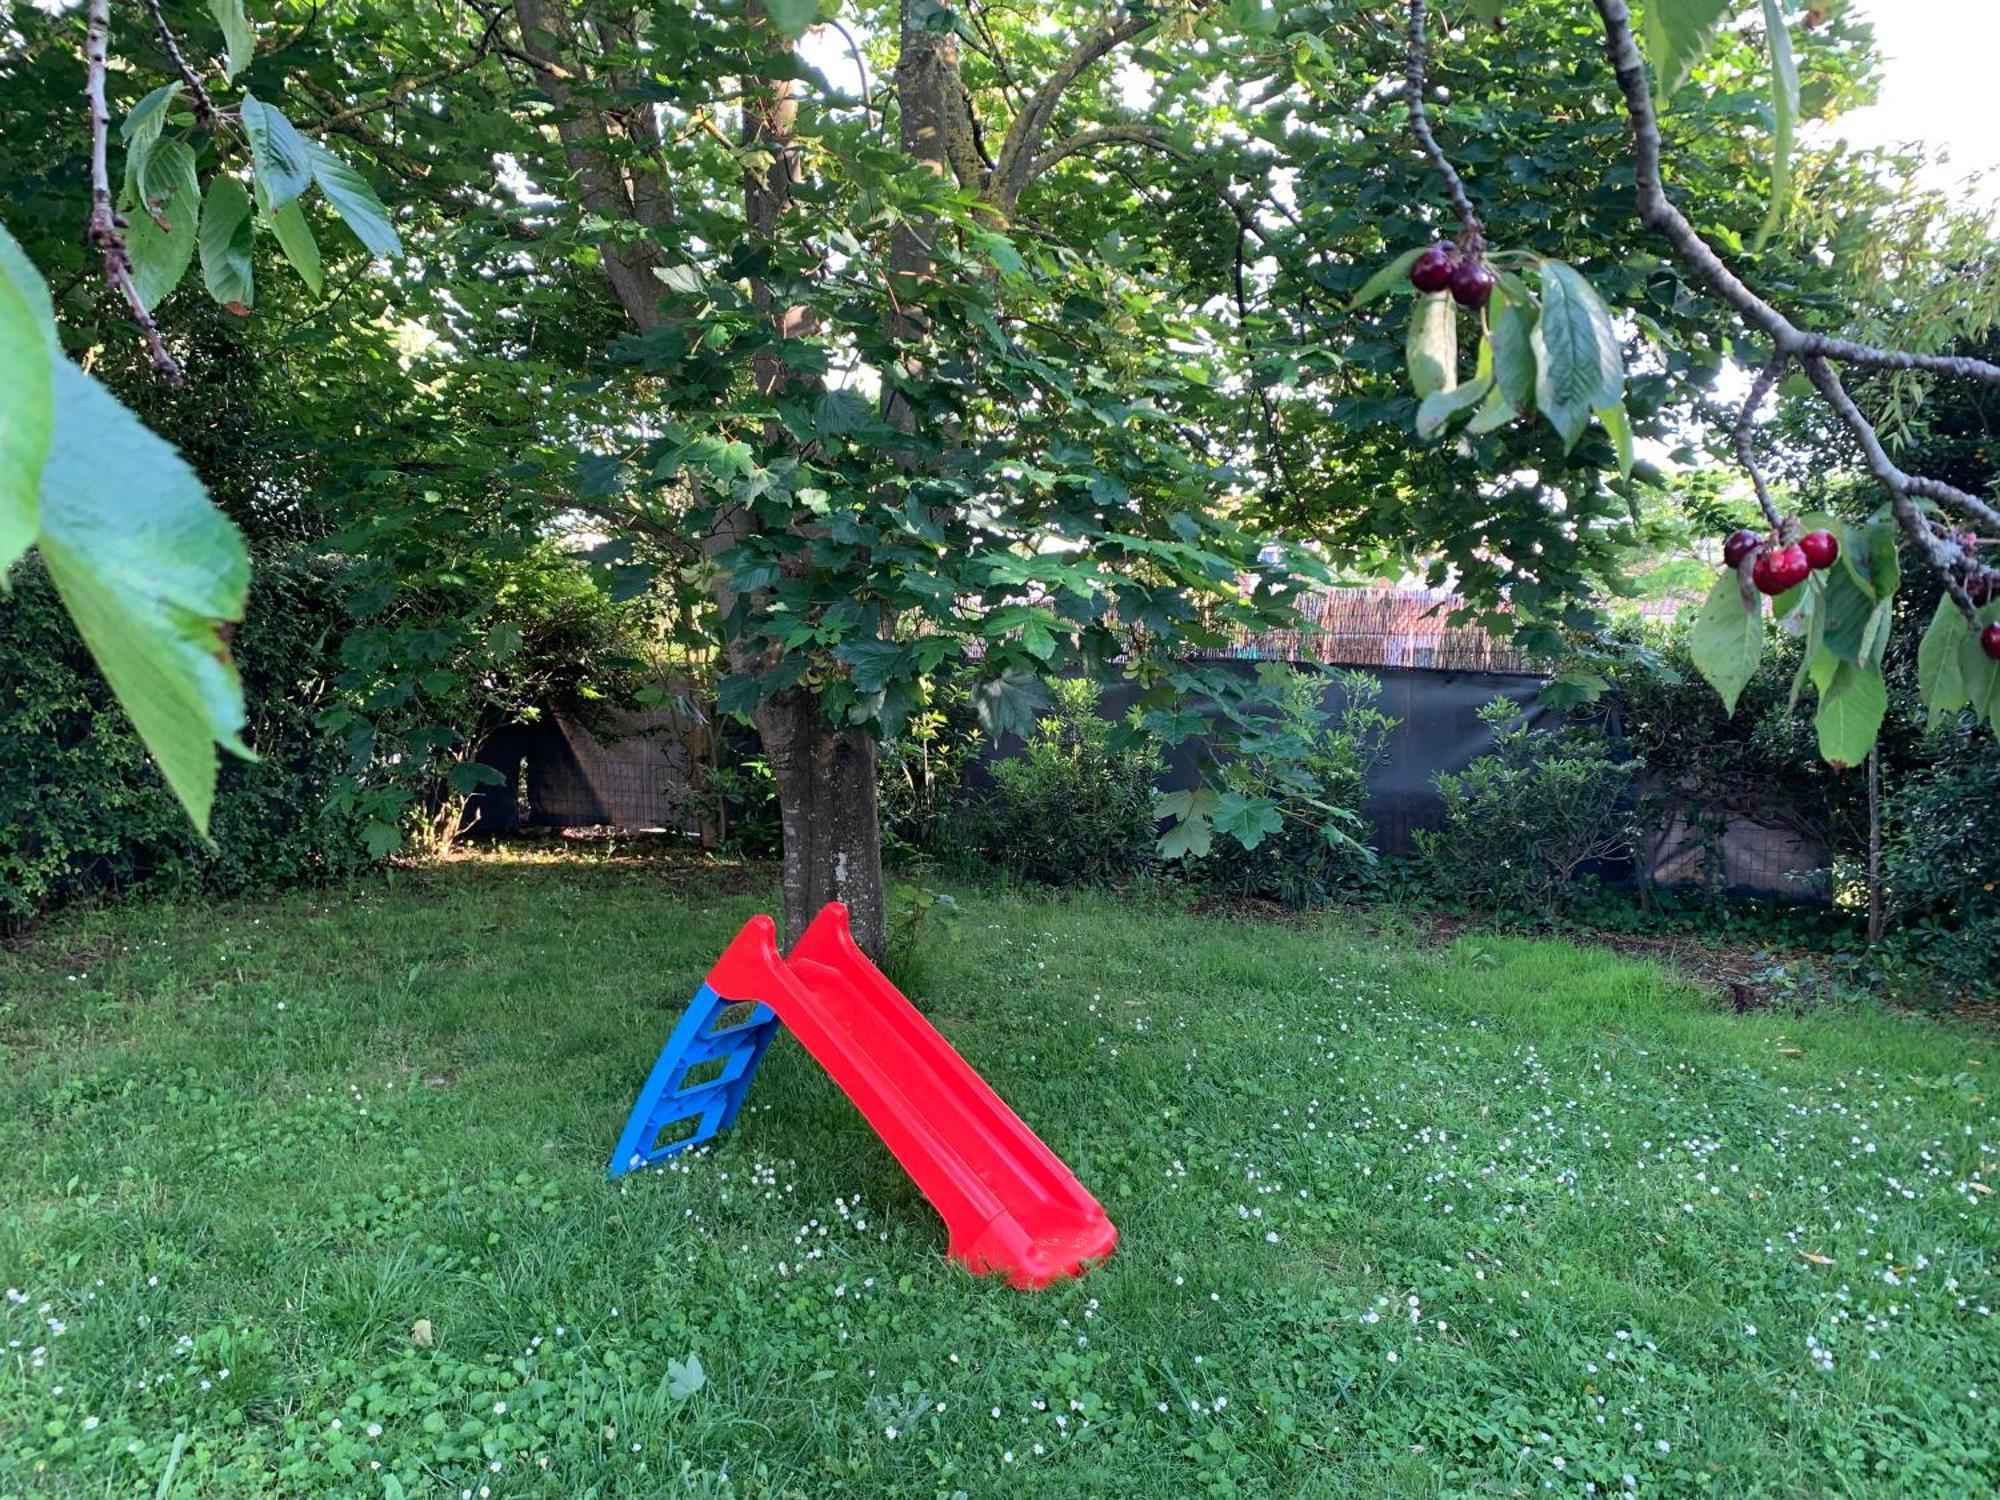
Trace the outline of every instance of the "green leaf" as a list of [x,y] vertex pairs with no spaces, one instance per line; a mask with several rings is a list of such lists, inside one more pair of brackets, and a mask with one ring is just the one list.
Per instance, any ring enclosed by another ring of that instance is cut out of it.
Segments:
[[[1988,719],[2000,704],[2000,663],[1987,656],[1981,646],[1978,633],[1967,629],[1959,643],[1958,653],[1959,671],[1968,706],[1978,719]],[[1990,604],[1979,612],[1982,625],[2000,611]]]
[[1516,420],[1520,414],[1497,385],[1487,393],[1486,398],[1464,429],[1466,435],[1475,436],[1487,434]]
[[1198,814],[1187,817],[1170,828],[1158,839],[1157,850],[1163,859],[1192,859],[1204,857],[1212,850],[1213,827],[1208,817]]
[[124,240],[133,264],[134,283],[142,306],[151,311],[180,282],[195,254],[200,198],[194,153],[183,141],[161,141],[146,163],[138,205],[130,214]]
[[39,485],[54,429],[54,365],[62,358],[56,341],[47,287],[5,227],[0,225],[0,386],[7,394],[0,402],[0,577],[24,553],[35,537],[39,522]]
[[1418,438],[1428,440],[1437,436],[1452,417],[1477,405],[1495,388],[1490,373],[1461,385],[1432,393],[1424,397],[1419,406],[1416,427]]
[[1512,296],[1506,296],[1493,318],[1489,338],[1497,387],[1513,410],[1517,412],[1533,409],[1537,363],[1533,339],[1536,316],[1534,309]]
[[907,647],[893,641],[861,639],[843,642],[834,648],[835,657],[848,665],[850,679],[858,691],[865,694],[881,692],[891,681],[908,674],[912,659]]
[[1406,343],[1407,362],[1412,386],[1420,398],[1451,388],[1457,384],[1457,308],[1448,293],[1421,295],[1414,305]]
[[1772,62],[1772,88],[1774,125],[1770,202],[1752,248],[1761,250],[1785,218],[1791,194],[1791,161],[1800,95],[1799,76],[1790,36],[1778,0],[1763,0],[1763,13]]
[[1836,567],[1824,574],[1824,593],[1819,607],[1823,621],[1823,637],[1827,648],[1842,659],[1858,665],[1864,657],[1870,622],[1876,608],[1876,600],[1847,569]]
[[1283,827],[1284,819],[1276,804],[1267,798],[1247,798],[1235,792],[1226,792],[1219,797],[1213,815],[1214,826],[1217,831],[1236,839],[1244,850],[1254,850],[1267,834],[1278,832]]
[[204,281],[212,298],[233,313],[246,314],[253,304],[252,261],[254,250],[254,229],[249,194],[235,178],[219,174],[211,180],[202,208],[199,229],[199,245]]
[[267,215],[278,243],[286,258],[315,295],[322,293],[324,280],[321,256],[316,240],[305,217],[301,203],[296,200]]
[[974,702],[980,725],[990,739],[997,740],[1009,732],[1025,740],[1032,732],[1037,718],[1049,701],[1047,690],[1038,674],[1019,666],[1009,666],[997,677],[981,682],[974,690]]
[[780,31],[792,38],[799,38],[816,23],[818,18],[818,0],[764,0],[763,8]]
[[1732,0],[1648,0],[1642,11],[1641,39],[1658,82],[1656,98],[1663,106],[1684,83],[1709,48],[1720,25],[1734,7]]
[[139,185],[143,181],[146,165],[166,123],[168,108],[183,86],[178,80],[153,90],[136,104],[121,124],[120,135],[126,149],[121,203],[128,206],[137,202]]
[[1930,624],[1920,642],[1918,652],[1918,680],[1920,695],[1929,712],[1929,726],[1936,728],[1947,715],[1969,706],[1971,697],[1961,666],[1961,649],[1973,638],[1963,615],[1949,594],[1941,595]]
[[1623,355],[1608,311],[1587,279],[1566,263],[1550,260],[1541,263],[1542,313],[1531,335],[1537,365],[1536,404],[1563,436],[1566,449],[1578,442],[1594,411],[1622,402],[1624,389]]
[[1718,577],[1693,626],[1690,645],[1695,667],[1724,700],[1727,711],[1732,715],[1742,690],[1756,671],[1765,643],[1761,608],[1754,610],[1746,606],[1736,573],[1727,570]]
[[312,184],[314,172],[310,144],[278,109],[245,94],[241,103],[241,119],[250,142],[257,184],[264,200],[274,211],[298,199]]
[[668,1397],[677,1402],[687,1400],[705,1387],[707,1379],[700,1360],[696,1354],[690,1353],[686,1360],[669,1359],[667,1363],[668,1372],[666,1389]]
[[206,832],[216,778],[215,743],[249,757],[239,735],[245,721],[241,686],[218,627],[242,619],[249,574],[247,551],[236,528],[207,499],[197,478],[172,448],[152,433],[93,379],[65,360],[57,363],[54,440],[42,475],[40,548],[49,573],[87,646],[161,771],[199,830]]
[[691,264],[681,263],[654,268],[654,276],[672,290],[685,295],[700,295],[705,285],[705,279],[699,267]]
[[1429,246],[1419,246],[1406,251],[1376,271],[1363,285],[1349,303],[1349,311],[1356,310],[1377,300],[1391,291],[1408,285],[1408,274],[1415,261]]
[[1634,463],[1634,436],[1627,410],[1622,401],[1595,410],[1594,414],[1611,438],[1621,478],[1630,478]]
[[224,62],[225,78],[232,80],[251,61],[255,51],[255,35],[244,9],[243,0],[209,0],[209,9],[222,32],[226,50]]
[[1821,757],[1838,770],[1860,765],[1877,738],[1887,707],[1887,690],[1879,669],[1872,666],[1859,667],[1844,661],[1839,663],[1829,685],[1823,690],[1815,723]]
[[354,235],[371,254],[394,258],[402,255],[400,239],[376,193],[353,167],[318,143],[308,141],[314,180]]

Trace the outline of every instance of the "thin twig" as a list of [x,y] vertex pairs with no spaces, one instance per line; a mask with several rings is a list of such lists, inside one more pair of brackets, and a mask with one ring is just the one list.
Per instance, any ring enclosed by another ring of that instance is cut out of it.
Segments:
[[1756,457],[1753,438],[1753,424],[1757,412],[1782,376],[1789,362],[1789,356],[1776,355],[1756,378],[1742,406],[1733,433],[1734,448],[1740,462],[1750,478],[1757,500],[1775,536],[1783,525],[1781,516],[1770,495],[1764,474]]
[[135,282],[132,261],[122,232],[127,223],[115,210],[108,167],[109,110],[106,101],[106,80],[110,27],[110,0],[87,0],[87,94],[91,128],[91,207],[87,223],[87,237],[102,256],[106,278],[128,303],[144,337],[155,374],[177,387],[184,382],[182,369],[166,347],[158,327],[142,301]]
[[212,133],[217,127],[217,110],[198,74],[185,57],[171,28],[166,20],[160,0],[145,0],[146,7],[153,20],[156,38],[176,70],[189,96],[197,122]]
[[1408,42],[1406,56],[1405,94],[1411,131],[1425,151],[1433,169],[1443,183],[1461,225],[1460,247],[1473,255],[1484,249],[1484,227],[1460,176],[1432,132],[1424,98],[1427,53],[1425,0],[1408,0]]

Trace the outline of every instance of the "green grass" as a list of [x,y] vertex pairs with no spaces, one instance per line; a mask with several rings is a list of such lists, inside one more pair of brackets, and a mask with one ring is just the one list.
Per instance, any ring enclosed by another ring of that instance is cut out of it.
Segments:
[[230,906],[147,904],[70,915],[0,965],[0,1477],[0,1495],[411,1496],[1474,1494],[1973,1495],[2000,1482],[1995,1200],[1969,1184],[1995,1177],[1990,1034],[1881,1014],[1731,1015],[1656,968],[1559,942],[1471,936],[1437,949],[1337,920],[1286,928],[1191,917],[1160,906],[963,893],[965,918],[928,953],[914,999],[1107,1205],[1124,1238],[1107,1264],[1041,1295],[970,1278],[945,1259],[943,1227],[852,1109],[793,1042],[775,1046],[735,1132],[674,1169],[607,1184],[602,1167],[638,1083],[711,958],[764,894],[761,878],[642,863],[494,859],[401,878],[392,888]]

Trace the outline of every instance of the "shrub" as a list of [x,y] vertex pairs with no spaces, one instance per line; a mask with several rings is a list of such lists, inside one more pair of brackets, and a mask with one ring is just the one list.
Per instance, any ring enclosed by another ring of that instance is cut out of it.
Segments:
[[1888,924],[1880,961],[1884,984],[1896,998],[1934,1004],[1995,996],[2000,989],[2000,859],[1993,837],[1991,810],[2000,805],[2000,743],[1978,730],[1941,731],[1927,742],[1937,757],[1928,767],[1907,774],[1885,790],[1883,868]]
[[1593,863],[1629,859],[1636,831],[1631,796],[1639,763],[1620,758],[1598,729],[1577,724],[1536,733],[1516,704],[1499,697],[1480,710],[1480,718],[1495,730],[1494,749],[1457,773],[1433,778],[1444,805],[1442,828],[1414,834],[1422,872],[1434,892],[1483,910],[1522,912],[1546,917],[1565,910],[1577,899],[1576,877]]
[[244,736],[260,755],[255,763],[223,755],[209,843],[201,841],[146,754],[62,610],[45,571],[32,559],[13,569],[10,595],[0,607],[0,704],[5,704],[6,732],[0,735],[0,928],[15,928],[49,906],[82,893],[150,881],[232,894],[334,877],[358,869],[365,860],[352,821],[329,809],[330,790],[344,759],[337,739],[317,725],[335,667],[329,638],[338,612],[328,574],[303,564],[257,568],[246,618],[233,643],[251,717]]
[[989,862],[1022,878],[1052,885],[1112,884],[1149,872],[1157,865],[1152,790],[1162,762],[1153,741],[1140,736],[1132,748],[1114,748],[1114,726],[1097,712],[1102,690],[1084,678],[1050,682],[1051,708],[1038,721],[1021,754],[992,763],[993,791],[977,802],[972,819],[980,850]]
[[934,688],[930,704],[909,718],[902,734],[881,746],[879,768],[880,817],[886,857],[899,864],[924,864],[952,871],[961,870],[977,852],[965,813],[967,771],[977,762],[984,740],[969,694],[957,684],[945,683]]
[[1344,888],[1356,888],[1374,869],[1374,852],[1367,842],[1371,831],[1362,814],[1367,773],[1381,760],[1396,720],[1379,710],[1380,680],[1362,671],[1334,673],[1343,694],[1339,712],[1330,714],[1323,705],[1328,673],[1285,667],[1260,675],[1271,691],[1269,720],[1243,739],[1235,755],[1216,766],[1215,778],[1222,790],[1251,800],[1269,800],[1284,809],[1283,825],[1246,850],[1236,838],[1218,836],[1192,869],[1197,880],[1232,894],[1270,899],[1295,907],[1323,904]]

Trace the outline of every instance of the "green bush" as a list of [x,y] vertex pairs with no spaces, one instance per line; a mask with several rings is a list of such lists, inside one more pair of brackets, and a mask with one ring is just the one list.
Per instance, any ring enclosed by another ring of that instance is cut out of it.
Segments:
[[1983,732],[1952,730],[1930,737],[1936,760],[1885,789],[1883,866],[1888,922],[1879,963],[1885,987],[1898,999],[1936,1005],[2000,995],[2000,849],[1993,838],[1992,813],[2000,804],[2000,744]]
[[920,864],[960,873],[976,856],[976,842],[966,818],[966,773],[978,760],[984,741],[970,695],[958,684],[944,682],[933,690],[930,704],[910,717],[901,735],[881,746],[879,769],[879,799],[885,857],[897,864]]
[[1162,764],[1156,747],[1142,737],[1134,748],[1114,748],[1112,724],[1097,712],[1102,690],[1085,678],[1050,681],[1051,702],[1020,754],[992,762],[993,791],[975,803],[971,820],[980,851],[990,863],[1021,878],[1049,885],[1110,885],[1151,872],[1157,864],[1152,794]]
[[328,809],[332,782],[343,761],[339,745],[317,722],[336,669],[331,641],[340,612],[327,574],[304,565],[258,568],[246,617],[231,646],[244,680],[251,720],[244,735],[260,757],[254,763],[223,756],[209,844],[202,842],[141,746],[61,608],[45,572],[31,560],[10,574],[11,594],[0,602],[0,698],[7,731],[0,735],[0,928],[13,929],[56,903],[93,890],[114,890],[143,881],[231,894],[327,879],[356,870],[365,860],[352,821]]
[[1631,794],[1640,763],[1620,757],[1598,729],[1575,723],[1536,733],[1513,702],[1498,697],[1480,710],[1480,718],[1495,730],[1494,748],[1459,772],[1433,778],[1444,805],[1442,827],[1414,834],[1422,874],[1432,891],[1480,910],[1552,916],[1569,908],[1581,895],[1575,878],[1593,862],[1629,859],[1636,831]]
[[1374,870],[1375,858],[1362,808],[1367,774],[1383,758],[1395,719],[1379,711],[1380,680],[1360,670],[1337,674],[1344,695],[1340,712],[1331,715],[1324,707],[1326,673],[1293,668],[1267,674],[1273,710],[1267,723],[1217,766],[1215,777],[1222,791],[1253,800],[1268,799],[1284,808],[1283,826],[1246,850],[1235,837],[1217,837],[1191,870],[1196,881],[1235,895],[1274,900],[1292,908],[1319,905],[1366,882]]

